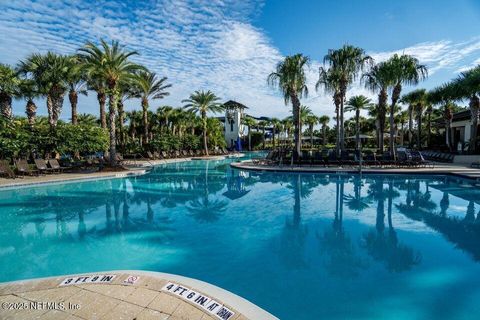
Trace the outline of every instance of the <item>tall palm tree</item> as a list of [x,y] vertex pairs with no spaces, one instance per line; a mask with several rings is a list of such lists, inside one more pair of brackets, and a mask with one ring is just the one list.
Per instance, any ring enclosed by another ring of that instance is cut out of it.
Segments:
[[164,128],[167,132],[169,129],[169,121],[173,115],[174,111],[175,112],[173,107],[169,106],[162,106],[157,108],[157,113],[159,116],[159,118],[163,120],[163,124],[164,124],[161,129],[162,132],[164,132]]
[[21,81],[18,77],[17,72],[11,67],[5,64],[0,64],[0,112],[5,118],[10,119],[13,117],[12,106],[12,98],[17,95],[18,91],[18,87]]
[[19,89],[19,95],[27,101],[25,110],[30,127],[33,128],[35,124],[37,107],[33,99],[40,97],[41,95],[36,85],[35,81],[28,79],[24,79],[20,82]]
[[314,126],[318,124],[319,122],[319,118],[312,113],[311,113],[309,114],[308,114],[305,120],[305,123],[308,124],[310,133],[310,142],[312,148],[314,144]]
[[281,125],[281,121],[279,119],[275,118],[271,118],[269,122],[272,127],[272,145],[274,149],[275,147],[275,137],[278,132],[278,128],[279,129]]
[[77,107],[79,94],[86,95],[88,94],[87,87],[87,83],[85,78],[85,74],[81,64],[76,56],[72,56],[69,60],[68,65],[67,79],[66,80],[69,90],[69,99],[71,106],[71,123],[75,125],[78,123]]
[[389,144],[390,154],[394,157],[396,156],[395,149],[395,128],[394,123],[395,111],[395,107],[401,96],[402,85],[416,85],[428,76],[428,71],[426,66],[419,63],[418,59],[412,56],[404,54],[400,55],[394,54],[386,63],[390,71],[392,91],[389,122],[390,122],[390,137]]
[[319,71],[319,78],[316,84],[316,90],[318,91],[320,87],[324,88],[325,93],[329,93],[333,95],[333,101],[335,106],[336,136],[336,153],[339,154],[340,148],[340,108],[342,99],[341,95],[340,86],[340,81],[341,79],[339,71],[332,68],[326,69],[320,66]]
[[156,74],[152,72],[146,71],[141,71],[136,74],[133,80],[135,85],[134,93],[133,96],[141,99],[143,121],[144,131],[144,142],[148,144],[148,119],[147,115],[149,106],[149,99],[161,99],[170,94],[166,90],[172,86],[171,84],[166,84],[167,77],[158,78]]
[[262,120],[258,122],[258,125],[261,129],[262,127],[262,148],[264,151],[265,147],[265,130],[267,125],[268,125],[267,121],[263,120]]
[[250,152],[252,150],[251,143],[251,131],[253,127],[257,125],[257,123],[255,119],[251,117],[247,116],[246,116],[242,118],[243,124],[247,126],[248,128],[248,148]]
[[472,152],[476,152],[478,142],[477,135],[480,112],[480,65],[479,65],[467,71],[461,73],[459,77],[455,80],[457,89],[457,99],[469,99],[469,107],[471,115],[471,137],[469,145],[469,150]]
[[306,83],[305,66],[308,65],[309,58],[301,54],[297,54],[292,56],[288,56],[282,61],[277,64],[276,71],[273,72],[268,76],[267,81],[271,86],[279,88],[283,95],[286,106],[290,101],[292,104],[292,108],[294,121],[295,149],[297,155],[301,155],[301,144],[300,131],[301,127],[300,110],[300,98],[308,95],[308,89]]
[[99,111],[101,128],[105,129],[107,128],[107,124],[105,108],[106,100],[106,86],[103,79],[98,75],[94,74],[91,72],[88,77],[87,82],[87,89],[97,92],[97,100],[99,104]]
[[378,92],[378,102],[375,107],[376,122],[378,126],[377,135],[378,140],[377,142],[379,151],[384,152],[384,137],[388,95],[388,88],[391,84],[391,79],[389,67],[386,62],[380,62],[372,67],[372,68],[361,77],[365,84],[365,87],[373,92]]
[[427,93],[425,89],[418,89],[413,91],[412,91],[407,94],[403,96],[402,101],[408,101],[412,104],[414,112],[416,113],[417,121],[417,148],[420,149],[422,144],[422,117],[424,109],[428,102],[428,97]]
[[363,49],[349,45],[344,45],[342,48],[334,50],[330,49],[324,59],[324,63],[329,65],[339,77],[340,108],[339,112],[340,136],[340,148],[343,152],[345,150],[344,110],[344,102],[346,98],[346,93],[349,86],[352,82],[356,80],[360,72],[364,70],[366,66],[370,65],[373,61],[371,57],[367,55]]
[[360,123],[359,118],[360,120],[360,114],[361,110],[365,110],[369,108],[371,105],[371,100],[368,98],[362,95],[357,95],[359,96],[354,96],[349,99],[345,108],[345,111],[348,112],[352,111],[355,112],[356,142],[356,150],[359,150],[360,138]]
[[102,39],[100,47],[88,41],[85,46],[79,50],[79,56],[87,72],[87,75],[91,74],[95,77],[101,79],[106,85],[106,92],[108,96],[109,104],[109,121],[110,143],[110,163],[112,166],[116,165],[116,117],[118,97],[118,87],[120,82],[125,81],[132,78],[134,73],[144,69],[140,66],[129,61],[130,56],[138,54],[136,51],[126,51],[121,47],[117,41],[113,41],[110,45]]
[[217,113],[223,111],[224,109],[223,105],[218,102],[221,99],[214,94],[211,90],[205,91],[201,91],[196,91],[190,95],[189,99],[182,100],[182,103],[187,103],[184,107],[187,111],[200,114],[202,119],[203,135],[203,142],[205,154],[208,156],[207,129],[207,112]]
[[322,135],[322,140],[323,138],[322,144],[324,148],[327,141],[326,132],[328,124],[330,120],[330,119],[328,116],[324,115],[322,116],[320,116],[318,120],[321,125]]
[[33,54],[24,61],[20,62],[19,68],[20,72],[29,75],[36,83],[40,90],[46,94],[47,98],[47,107],[49,119],[49,123],[52,128],[55,128],[61,113],[65,94],[68,88],[67,80],[69,75],[70,57],[56,54],[52,52],[48,52],[45,54]]
[[444,84],[429,91],[428,96],[431,103],[443,107],[443,118],[445,122],[445,134],[446,144],[450,151],[454,151],[453,140],[452,124],[453,116],[453,101],[455,97],[457,89],[455,81],[450,83]]
[[400,132],[401,130],[400,139],[400,143],[403,147],[404,143],[405,129],[405,125],[408,120],[408,110],[404,110],[399,113],[398,113],[396,118],[396,122],[400,124]]

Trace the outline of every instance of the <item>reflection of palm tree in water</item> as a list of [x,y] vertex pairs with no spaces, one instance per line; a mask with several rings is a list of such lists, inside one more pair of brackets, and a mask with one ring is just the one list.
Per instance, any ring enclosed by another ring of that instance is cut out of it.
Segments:
[[211,200],[209,194],[209,185],[208,174],[209,166],[207,161],[206,163],[204,176],[203,181],[200,182],[203,189],[203,196],[190,201],[187,205],[187,209],[192,217],[201,222],[213,222],[217,221],[225,210],[226,210],[227,202],[222,200],[217,199]]
[[336,203],[334,216],[334,220],[332,224],[332,229],[328,228],[321,236],[317,231],[317,237],[319,240],[322,251],[328,254],[329,259],[326,263],[326,267],[330,274],[342,277],[353,277],[358,275],[359,270],[365,267],[365,265],[361,259],[361,258],[356,255],[354,246],[350,238],[343,228],[343,204],[345,196],[344,193],[344,177],[340,176],[335,176],[336,193]]
[[294,269],[301,269],[306,267],[307,263],[305,259],[305,254],[304,250],[305,242],[308,231],[306,227],[301,225],[301,203],[302,197],[308,197],[308,191],[302,190],[303,186],[302,181],[302,175],[298,174],[291,174],[291,182],[289,188],[292,189],[294,203],[293,206],[293,217],[291,220],[287,217],[284,230],[283,231],[281,239],[281,247],[279,251],[280,258],[287,267]]
[[369,207],[369,198],[361,195],[361,189],[363,185],[363,182],[360,176],[354,176],[353,181],[353,183],[354,195],[345,195],[344,197],[346,202],[349,209],[355,211],[360,212]]
[[473,223],[475,220],[475,214],[474,203],[473,201],[469,201],[469,203],[467,207],[467,211],[465,216],[464,218],[464,222],[469,223]]
[[442,198],[440,202],[440,215],[444,217],[446,217],[450,202],[449,201],[449,196],[448,192],[445,192],[444,190]]
[[[419,264],[421,260],[421,256],[411,248],[398,242],[397,234],[393,226],[392,214],[393,204],[393,199],[400,195],[393,187],[393,181],[388,181],[388,189],[384,190],[384,178],[377,178],[371,187],[370,193],[373,199],[377,201],[376,229],[368,232],[364,237],[365,246],[368,252],[375,260],[384,262],[390,271],[399,272],[405,271],[410,269],[415,265]],[[384,204],[386,198],[387,200],[388,228],[388,236],[384,235],[385,229],[385,225],[384,220],[385,216],[384,211]]]

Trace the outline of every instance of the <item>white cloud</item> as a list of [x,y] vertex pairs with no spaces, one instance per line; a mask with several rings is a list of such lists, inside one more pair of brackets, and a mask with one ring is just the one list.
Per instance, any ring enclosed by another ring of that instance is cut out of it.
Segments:
[[[227,0],[162,0],[149,2],[97,1],[45,1],[17,0],[13,2],[1,2],[0,33],[0,47],[10,49],[1,51],[0,61],[15,64],[32,52],[52,50],[61,53],[73,53],[88,40],[97,42],[99,38],[118,40],[129,49],[137,50],[141,55],[133,58],[163,76],[167,76],[173,85],[170,96],[164,100],[151,103],[155,107],[162,104],[181,105],[181,101],[196,89],[210,89],[225,100],[230,99],[238,100],[250,107],[249,113],[257,116],[261,115],[283,117],[290,115],[290,106],[285,106],[282,97],[266,84],[266,78],[283,56],[262,30],[251,25],[251,19],[257,16],[263,7],[263,1],[247,0],[243,1]],[[454,71],[460,69],[464,60],[480,52],[480,38],[460,43],[445,40],[418,44],[398,50],[385,52],[368,52],[377,60],[387,59],[391,54],[404,52],[415,56],[429,66],[431,76],[441,69]],[[302,101],[318,114],[333,116],[334,110],[331,97],[315,90],[320,62],[313,60],[307,73],[310,95]],[[94,94],[86,98],[80,97],[79,112],[97,113],[97,106]],[[376,96],[355,82],[347,95],[364,94],[376,100]],[[23,113],[23,103],[16,102],[16,113]],[[138,108],[138,101],[127,102],[127,108]],[[62,117],[67,119],[69,114],[66,100]],[[39,112],[45,114],[45,103],[39,103]]]

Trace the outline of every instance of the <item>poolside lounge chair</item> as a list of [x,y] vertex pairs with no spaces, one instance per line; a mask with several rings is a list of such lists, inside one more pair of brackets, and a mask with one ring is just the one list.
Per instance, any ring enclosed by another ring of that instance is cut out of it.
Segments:
[[38,175],[38,170],[35,170],[31,169],[27,162],[28,161],[23,159],[19,159],[15,161],[15,165],[17,173],[24,175],[22,176],[29,175]]
[[8,161],[4,160],[0,160],[0,175],[3,175],[9,178],[15,179],[16,177],[15,173],[13,171],[10,167]]
[[181,153],[182,156],[184,157],[188,157],[188,152],[186,150],[182,150]]
[[325,164],[323,153],[319,151],[317,151],[313,154],[312,159],[312,165],[321,165],[326,166],[326,162]]
[[152,152],[148,151],[145,153],[147,154],[147,158],[150,160],[155,160],[156,158],[154,154]]
[[35,165],[39,172],[40,173],[44,173],[44,174],[49,172],[51,173],[55,171],[54,169],[48,167],[46,161],[43,159],[34,159],[34,161]]
[[335,151],[336,150],[331,150],[328,155],[326,162],[327,165],[330,166],[339,166],[341,165],[341,161],[339,160]]
[[57,159],[50,159],[49,158],[48,163],[53,170],[55,171],[55,170],[60,173],[63,173],[64,170],[68,168],[61,166],[60,165]]

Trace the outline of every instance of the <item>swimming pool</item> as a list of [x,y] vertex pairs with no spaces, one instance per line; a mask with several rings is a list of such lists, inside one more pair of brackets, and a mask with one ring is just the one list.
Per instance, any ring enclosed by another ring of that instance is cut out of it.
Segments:
[[251,172],[232,170],[226,161],[196,161],[159,166],[147,175],[129,178],[59,184],[0,191],[0,281],[117,269],[138,269],[174,273],[210,282],[244,297],[282,319],[400,319],[469,319],[480,314],[480,189],[468,181],[450,177],[369,176]]

